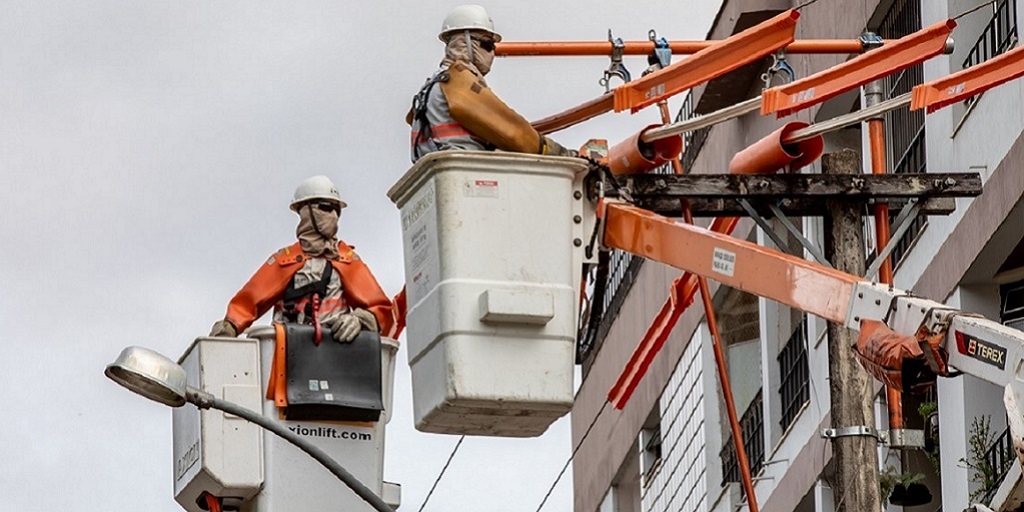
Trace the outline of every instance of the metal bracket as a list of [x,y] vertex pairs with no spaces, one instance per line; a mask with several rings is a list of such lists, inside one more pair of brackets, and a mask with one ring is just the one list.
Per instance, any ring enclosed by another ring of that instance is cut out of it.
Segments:
[[613,48],[612,50],[611,63],[608,69],[604,71],[604,76],[599,80],[598,84],[605,87],[606,93],[611,91],[612,87],[610,81],[611,77],[617,77],[625,83],[631,81],[631,76],[627,68],[624,66],[622,58],[625,50],[625,42],[620,38],[613,38],[611,28],[608,31],[608,39],[612,44]]
[[[832,268],[830,264],[818,248],[809,240],[802,233],[776,205],[769,204],[769,207],[775,217],[781,221],[788,232],[798,239],[803,247],[807,249],[818,262],[827,267]],[[788,252],[788,245],[774,230],[764,217],[760,215],[746,199],[740,197],[737,201],[740,205],[747,213],[762,229],[782,252]]]
[[818,247],[803,235],[802,231],[796,227],[779,207],[773,204],[768,204],[769,208],[772,212],[774,216],[782,222],[784,226],[794,237],[798,239],[803,247],[810,252],[819,263],[832,269],[833,267]]
[[775,232],[773,227],[769,224],[766,219],[755,210],[748,200],[744,198],[740,198],[737,202],[758,225],[780,250],[785,252],[788,246],[784,240]]
[[654,49],[648,57],[648,64],[652,66],[658,65],[659,69],[671,65],[672,52],[668,40],[663,37],[658,38],[655,29],[650,29],[648,35],[650,41],[654,42]]
[[859,37],[859,41],[861,42],[862,52],[878,48],[884,45],[883,38],[878,34],[871,32],[864,32]]
[[864,426],[855,426],[839,428],[827,428],[822,430],[822,438],[833,439],[844,437],[873,437],[881,444],[894,448],[924,448],[924,430],[906,429],[895,429],[888,431],[879,431],[872,427]]
[[909,229],[921,208],[921,203],[916,199],[912,199],[901,210],[894,222],[896,226],[886,246],[881,250],[868,268],[864,277],[870,280],[876,275],[884,261],[894,249],[896,245],[902,238]]
[[777,76],[782,75],[786,75],[783,79],[783,83],[789,83],[795,81],[795,71],[789,64],[786,59],[784,48],[772,55],[772,64],[766,72],[761,75],[761,79],[764,83],[764,89],[768,89],[772,87],[772,79]]
[[831,428],[822,429],[822,437],[828,439],[833,439],[843,437],[863,436],[872,437],[876,439],[880,438],[879,433],[875,428],[867,426],[851,426],[853,427]]
[[923,449],[925,446],[925,438],[923,430],[911,429],[891,429],[893,430],[880,432],[880,442],[892,448],[910,449]]

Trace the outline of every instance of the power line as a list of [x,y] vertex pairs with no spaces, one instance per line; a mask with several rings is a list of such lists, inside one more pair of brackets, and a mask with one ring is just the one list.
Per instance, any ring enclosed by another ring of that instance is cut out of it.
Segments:
[[462,435],[454,447],[447,460],[434,482],[420,507],[419,506],[418,512],[422,512],[429,501],[430,498],[446,471],[466,436]]
[[985,7],[990,6],[995,4],[1000,0],[994,0],[984,3],[973,8],[963,12],[957,15],[952,18],[953,20],[957,20],[960,18],[972,13]]
[[568,459],[563,466],[541,502],[535,512],[539,512],[543,507],[555,488],[576,454],[590,433],[599,418],[606,408],[609,402],[605,401],[602,406],[589,425]]
[[800,4],[793,9],[798,11],[818,1],[819,0],[810,0],[801,4]]

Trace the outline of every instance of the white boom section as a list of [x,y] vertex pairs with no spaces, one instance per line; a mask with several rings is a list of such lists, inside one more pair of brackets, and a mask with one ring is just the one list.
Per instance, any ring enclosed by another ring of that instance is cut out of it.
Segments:
[[607,200],[598,208],[604,221],[603,243],[608,247],[620,249],[652,259],[762,297],[771,299],[858,331],[863,320],[881,320],[898,334],[912,336],[923,326],[931,332],[946,332],[941,346],[948,354],[948,365],[962,372],[1004,387],[1004,399],[1018,460],[1024,465],[1024,418],[1019,404],[1024,403],[1024,332],[1003,325],[888,286],[869,282],[857,277],[759,245],[671,219],[617,201]]

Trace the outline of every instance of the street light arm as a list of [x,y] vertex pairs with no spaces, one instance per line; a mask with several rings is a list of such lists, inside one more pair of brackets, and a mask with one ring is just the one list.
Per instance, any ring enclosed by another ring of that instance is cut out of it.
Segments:
[[186,400],[201,409],[214,409],[238,416],[271,432],[297,447],[311,456],[379,512],[395,512],[392,508],[321,449],[313,444],[292,432],[280,424],[237,404],[216,397],[206,392],[189,387],[186,392]]

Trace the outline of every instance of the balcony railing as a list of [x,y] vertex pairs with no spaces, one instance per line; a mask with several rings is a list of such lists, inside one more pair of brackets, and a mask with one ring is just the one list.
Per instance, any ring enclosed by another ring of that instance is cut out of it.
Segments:
[[782,430],[786,430],[795,419],[802,407],[809,399],[809,371],[807,355],[807,319],[806,314],[799,325],[781,350],[777,359],[780,366],[780,393],[782,413],[780,423]]
[[1008,427],[999,437],[997,437],[985,452],[984,459],[989,467],[995,472],[994,485],[983,495],[981,503],[989,503],[1012,465],[1017,459]]
[[[1016,16],[1017,9],[1016,0],[1004,0],[995,5],[993,16],[963,61],[962,66],[965,69],[988,60],[1003,53],[1016,44],[1018,37],[1017,21]],[[967,99],[965,103],[968,107],[976,100],[977,96]]]
[[[763,434],[764,430],[763,417],[763,405],[762,394],[759,390],[745,412],[739,420],[745,449],[748,460],[751,475],[754,476],[758,474],[763,466],[765,452]],[[730,436],[723,440],[723,446],[720,452],[723,474],[723,486],[730,482],[740,482],[739,464],[732,438]]]

